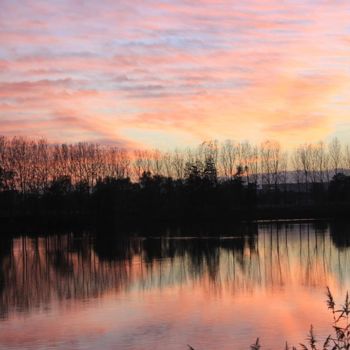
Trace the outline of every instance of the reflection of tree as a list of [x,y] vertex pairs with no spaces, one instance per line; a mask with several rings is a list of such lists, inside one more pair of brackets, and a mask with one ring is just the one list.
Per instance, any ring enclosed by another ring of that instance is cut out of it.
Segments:
[[349,222],[339,221],[333,221],[330,226],[331,236],[334,243],[338,248],[348,248],[350,245],[350,224]]
[[53,300],[82,299],[97,297],[108,291],[119,292],[132,290],[144,290],[185,285],[195,288],[203,288],[211,293],[230,292],[252,292],[257,289],[287,288],[294,285],[317,286],[324,287],[332,278],[343,284],[348,275],[349,258],[345,244],[340,245],[336,238],[343,231],[340,226],[329,228],[316,226],[312,224],[260,225],[258,235],[246,235],[218,238],[190,238],[186,237],[140,238],[118,239],[111,236],[95,237],[88,235],[79,235],[51,236],[36,238],[25,237],[5,240],[0,248],[0,315],[4,316],[15,310],[29,311],[34,308],[46,308]]
[[2,268],[0,268],[0,293],[1,295],[4,291],[5,287],[5,273],[9,259],[8,260],[8,256],[10,256],[12,252],[12,241],[8,236],[4,236],[0,245],[0,264]]

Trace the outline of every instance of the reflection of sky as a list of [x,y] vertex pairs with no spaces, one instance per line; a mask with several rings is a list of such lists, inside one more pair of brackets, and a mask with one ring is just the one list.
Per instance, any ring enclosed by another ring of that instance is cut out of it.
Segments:
[[189,343],[199,348],[208,349],[220,348],[231,349],[234,343],[238,348],[248,348],[257,335],[269,349],[283,346],[284,339],[295,344],[304,340],[310,324],[314,323],[317,335],[328,335],[331,318],[325,303],[325,287],[329,285],[339,303],[350,285],[350,257],[346,232],[338,232],[342,236],[331,238],[328,226],[315,229],[313,225],[295,224],[281,227],[261,226],[258,235],[252,238],[213,240],[133,240],[122,246],[109,242],[105,245],[91,246],[91,240],[55,236],[38,240],[16,239],[12,248],[2,250],[1,269],[4,285],[1,295],[0,348],[29,349],[52,348],[91,349],[139,349],[184,348]]
[[85,2],[59,1],[15,1],[5,0],[1,2],[0,23],[0,109],[1,134],[26,134],[64,141],[91,140],[121,143],[127,146],[158,146],[162,148],[195,144],[206,139],[248,139],[257,143],[265,138],[283,139],[284,144],[291,145],[307,140],[316,141],[338,135],[344,139],[349,136],[349,127],[345,127],[347,134],[340,134],[337,125],[349,125],[348,109],[349,91],[349,2],[297,1],[199,1],[94,1]]

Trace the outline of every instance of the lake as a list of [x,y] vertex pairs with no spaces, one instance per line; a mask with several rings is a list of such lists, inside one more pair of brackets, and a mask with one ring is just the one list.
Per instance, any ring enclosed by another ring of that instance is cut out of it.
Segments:
[[215,236],[189,233],[185,230],[168,231],[162,238],[157,234],[135,234],[127,238],[103,233],[95,234],[87,232],[41,235],[37,236],[22,234],[15,237],[2,237],[0,249],[0,349],[141,349],[164,350],[187,349],[187,343],[197,350],[228,349],[248,349],[258,336],[264,349],[283,349],[285,342],[296,345],[305,341],[311,323],[317,336],[323,338],[329,334],[332,318],[326,304],[326,286],[330,287],[338,303],[342,302],[350,283],[350,225],[342,223],[309,222],[261,223],[223,234],[218,231]]

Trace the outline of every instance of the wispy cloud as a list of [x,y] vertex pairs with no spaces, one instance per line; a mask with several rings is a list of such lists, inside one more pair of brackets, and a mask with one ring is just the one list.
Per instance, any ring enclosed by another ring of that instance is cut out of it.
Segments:
[[[195,2],[184,0],[163,1],[157,0],[70,2],[18,1],[2,0],[0,18],[0,131],[9,134],[27,133],[52,137],[60,124],[58,138],[67,141],[86,139],[122,140],[127,145],[141,143],[147,145],[163,144],[164,137],[168,138],[173,146],[180,145],[185,139],[197,142],[204,138],[243,138],[258,142],[266,137],[285,138],[287,143],[303,142],[307,137],[315,140],[326,137],[336,129],[336,124],[349,122],[348,109],[343,103],[350,97],[350,74],[348,63],[350,59],[349,26],[350,2],[338,0],[331,2],[306,0],[281,2],[276,0],[223,1],[201,0]],[[71,117],[67,121],[67,110]]]

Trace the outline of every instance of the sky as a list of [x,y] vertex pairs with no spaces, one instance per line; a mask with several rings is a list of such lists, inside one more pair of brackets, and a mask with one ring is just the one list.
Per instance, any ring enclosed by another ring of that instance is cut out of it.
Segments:
[[267,139],[277,140],[288,147],[303,143],[330,139],[336,136],[342,141],[350,140],[350,0],[330,0],[226,0],[146,0],[34,1],[0,0],[0,134],[7,136],[20,135],[32,137],[44,137],[53,142],[91,141],[133,148],[137,147],[166,149],[195,145],[206,140],[248,140],[256,144]]

